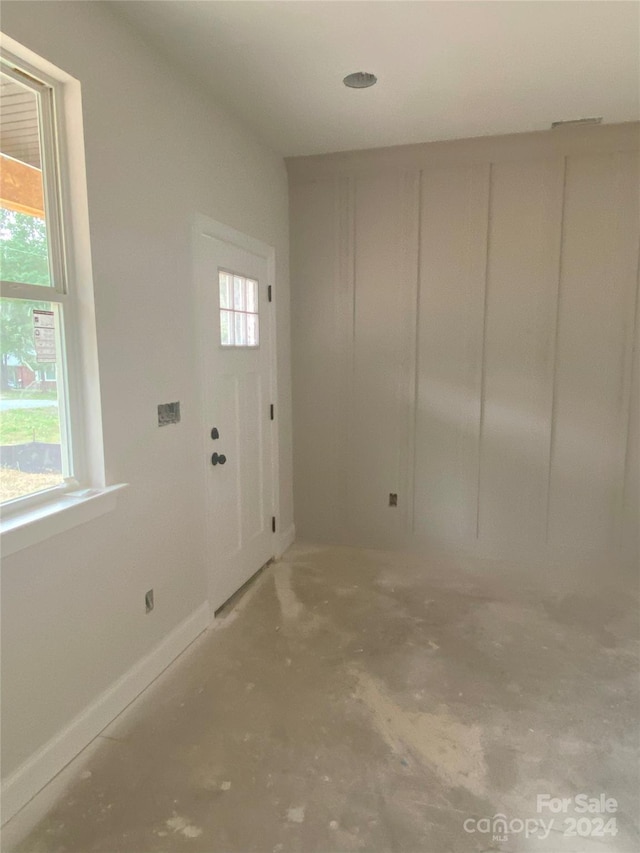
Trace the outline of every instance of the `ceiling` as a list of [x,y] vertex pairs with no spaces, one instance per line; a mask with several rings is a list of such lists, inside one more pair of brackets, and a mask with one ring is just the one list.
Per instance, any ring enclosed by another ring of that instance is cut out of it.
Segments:
[[[399,2],[272,2],[164,0],[113,0],[109,5],[141,30],[174,62],[183,66],[274,149],[288,156],[419,142],[547,129],[552,121],[602,115],[605,123],[637,120],[640,116],[640,4],[636,2],[539,2],[429,1]],[[359,70],[376,73],[380,82],[372,89],[354,90],[343,87],[342,77]]]

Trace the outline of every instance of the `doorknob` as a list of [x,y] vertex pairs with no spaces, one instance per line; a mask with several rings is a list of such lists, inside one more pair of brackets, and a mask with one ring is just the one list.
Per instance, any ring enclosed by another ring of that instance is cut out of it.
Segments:
[[211,460],[211,464],[215,466],[219,464],[223,466],[226,462],[226,456],[222,454],[218,454],[217,452],[212,454]]

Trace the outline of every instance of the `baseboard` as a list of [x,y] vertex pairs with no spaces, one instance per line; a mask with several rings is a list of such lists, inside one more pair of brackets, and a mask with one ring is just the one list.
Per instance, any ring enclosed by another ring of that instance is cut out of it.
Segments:
[[4,781],[2,785],[2,824],[8,821],[96,737],[110,723],[210,625],[209,603],[204,603],[180,624],[163,640],[93,702]]
[[291,524],[288,528],[279,535],[277,542],[277,552],[274,557],[278,558],[292,545],[295,540],[296,533],[294,524]]

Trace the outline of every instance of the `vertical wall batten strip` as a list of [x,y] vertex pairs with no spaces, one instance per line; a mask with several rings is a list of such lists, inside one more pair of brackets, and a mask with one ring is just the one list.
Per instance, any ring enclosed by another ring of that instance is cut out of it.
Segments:
[[419,399],[419,364],[420,342],[420,323],[422,292],[422,222],[423,204],[424,170],[419,170],[417,184],[417,240],[415,302],[414,355],[413,399],[413,416],[411,420],[411,448],[410,455],[412,463],[407,482],[411,503],[408,513],[408,533],[411,535],[415,534],[415,487],[416,445],[417,426]]
[[348,179],[348,191],[346,195],[346,214],[348,226],[348,254],[346,260],[346,267],[348,278],[350,317],[347,345],[347,386],[346,431],[348,458],[345,462],[346,485],[345,494],[346,499],[344,517],[347,529],[351,530],[353,526],[352,515],[352,500],[350,484],[350,479],[348,475],[348,460],[353,457],[352,443],[354,439],[354,417],[353,404],[355,393],[356,337],[357,285],[356,254],[357,232],[357,179],[351,175]]
[[[344,355],[346,343],[344,331],[345,278],[344,271],[344,228],[342,180],[338,177],[334,179],[333,192],[333,222],[334,226],[333,235],[333,250],[334,260],[333,271],[334,277],[331,283],[333,299],[333,325],[334,345],[340,357]],[[340,526],[340,500],[334,500],[331,507],[331,516],[332,530],[338,530]],[[339,451],[340,465],[340,473],[343,474],[346,460],[348,456],[348,445],[343,441]],[[346,481],[343,476],[338,475],[337,480],[340,484],[344,507],[346,504]],[[338,391],[340,403],[344,403],[345,396],[341,385]]]
[[483,305],[481,359],[480,382],[480,408],[478,428],[478,450],[476,488],[476,539],[480,538],[481,478],[482,474],[482,449],[484,422],[485,394],[487,310],[488,306],[488,287],[490,252],[491,232],[492,177],[493,164],[489,162],[487,170],[487,216],[485,268],[484,275],[484,296]]
[[[405,348],[405,341],[399,335],[395,342],[395,349],[394,356],[396,373],[395,380],[395,394],[394,405],[397,429],[395,434],[403,436],[403,440],[396,441],[394,447],[389,449],[391,456],[396,460],[392,468],[394,475],[393,481],[389,478],[390,491],[402,494],[403,464],[403,441],[406,437],[406,432],[403,428],[402,383],[403,367],[406,367]],[[406,299],[408,282],[407,277],[408,221],[407,217],[408,203],[407,173],[401,172],[397,176],[397,191],[400,202],[399,216],[395,223],[396,229],[393,241],[396,245],[397,252],[396,259],[399,280],[400,304]],[[393,534],[397,534],[397,524],[398,512],[389,526],[393,528]],[[406,501],[400,501],[400,513],[406,512]]]
[[479,291],[472,322],[473,336],[473,376],[474,414],[473,423],[469,422],[469,447],[473,447],[473,456],[469,458],[468,483],[469,494],[467,501],[468,505],[464,536],[465,541],[471,542],[477,538],[479,503],[480,495],[478,469],[480,461],[480,435],[482,411],[483,359],[485,336],[486,294],[488,271],[489,214],[491,175],[491,164],[485,162],[480,173],[476,174],[475,166],[469,175],[470,211],[470,241],[471,235],[479,231],[477,245],[470,246],[469,263],[469,277],[471,282],[476,282]]
[[350,455],[350,402],[352,391],[353,329],[353,262],[352,258],[353,242],[353,214],[351,202],[352,180],[349,176],[340,176],[335,179],[334,200],[334,244],[335,262],[334,269],[335,279],[332,283],[334,299],[334,330],[336,351],[339,355],[339,372],[336,378],[338,402],[341,410],[345,413],[337,429],[340,445],[339,472],[335,475],[340,494],[333,497],[334,530],[339,531],[340,538],[346,535],[345,525],[346,519],[345,510],[349,504],[347,461]]
[[406,385],[401,388],[400,405],[404,410],[403,419],[405,426],[405,436],[404,449],[400,457],[400,475],[403,497],[401,504],[403,523],[403,533],[410,535],[413,531],[414,505],[415,451],[415,428],[417,401],[418,354],[417,343],[419,320],[418,304],[420,251],[421,172],[408,172],[405,177],[404,183],[405,203],[405,223],[404,232],[407,236],[407,250],[404,254],[406,267],[404,276],[407,285],[406,302],[407,332],[405,357],[406,371]]
[[[613,538],[615,546],[621,546],[624,540],[625,508],[625,499],[628,489],[628,478],[631,431],[631,405],[634,351],[634,345],[637,345],[636,330],[638,302],[640,251],[639,245],[635,271],[635,280],[630,286],[623,321],[624,328],[623,337],[623,362],[621,372],[621,405],[619,477],[615,511],[613,516],[614,522]],[[634,187],[638,186],[637,176],[629,182],[621,163],[623,155],[618,153],[616,157],[618,193],[620,203],[616,205],[617,217],[617,234],[621,231],[626,220],[626,206],[622,202],[623,194],[629,183]],[[638,233],[638,207],[636,208],[635,233]],[[636,191],[635,201],[638,206],[638,195]],[[622,255],[625,247],[620,246]]]
[[550,412],[550,426],[545,517],[545,542],[549,543],[549,524],[555,436],[557,385],[557,373],[560,329],[560,319],[562,284],[562,261],[563,253],[567,163],[567,157],[563,156],[562,161],[561,186],[559,210],[560,222],[558,248],[555,326],[552,337],[552,350],[551,354],[552,366],[552,382]]
[[[640,237],[638,241],[635,292],[634,317],[630,350],[629,387],[628,409],[626,423],[626,437],[624,451],[624,475],[622,491],[623,496],[622,505],[622,513],[629,503],[633,509],[635,497],[636,505],[636,511],[640,510],[640,483],[635,483],[636,493],[634,497],[631,491],[635,484],[629,482],[631,469],[633,410],[631,402],[635,378],[636,388],[640,382],[640,372],[638,372],[638,350],[640,343]],[[638,517],[635,537],[635,558],[637,559],[640,555],[637,550],[640,546],[640,517]],[[625,525],[630,523],[625,515],[621,520],[620,531],[622,545],[629,544],[624,541]],[[636,470],[636,479],[640,476]]]

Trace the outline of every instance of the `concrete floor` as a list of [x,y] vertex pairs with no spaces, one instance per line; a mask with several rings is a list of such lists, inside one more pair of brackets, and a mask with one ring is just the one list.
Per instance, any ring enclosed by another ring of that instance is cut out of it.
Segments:
[[[519,578],[465,572],[446,562],[342,548],[299,547],[261,573],[244,594],[129,710],[105,730],[55,806],[13,850],[31,853],[185,851],[204,853],[375,851],[454,853],[461,851],[639,851],[637,735],[637,601],[607,595],[606,589],[589,594],[536,592]],[[572,800],[565,813],[536,812],[538,794],[568,799],[578,794],[617,799],[616,812],[579,814]],[[500,812],[511,824],[511,832],[488,832],[487,820]],[[543,819],[545,823],[527,838],[518,821]],[[582,837],[562,834],[580,816]]]

